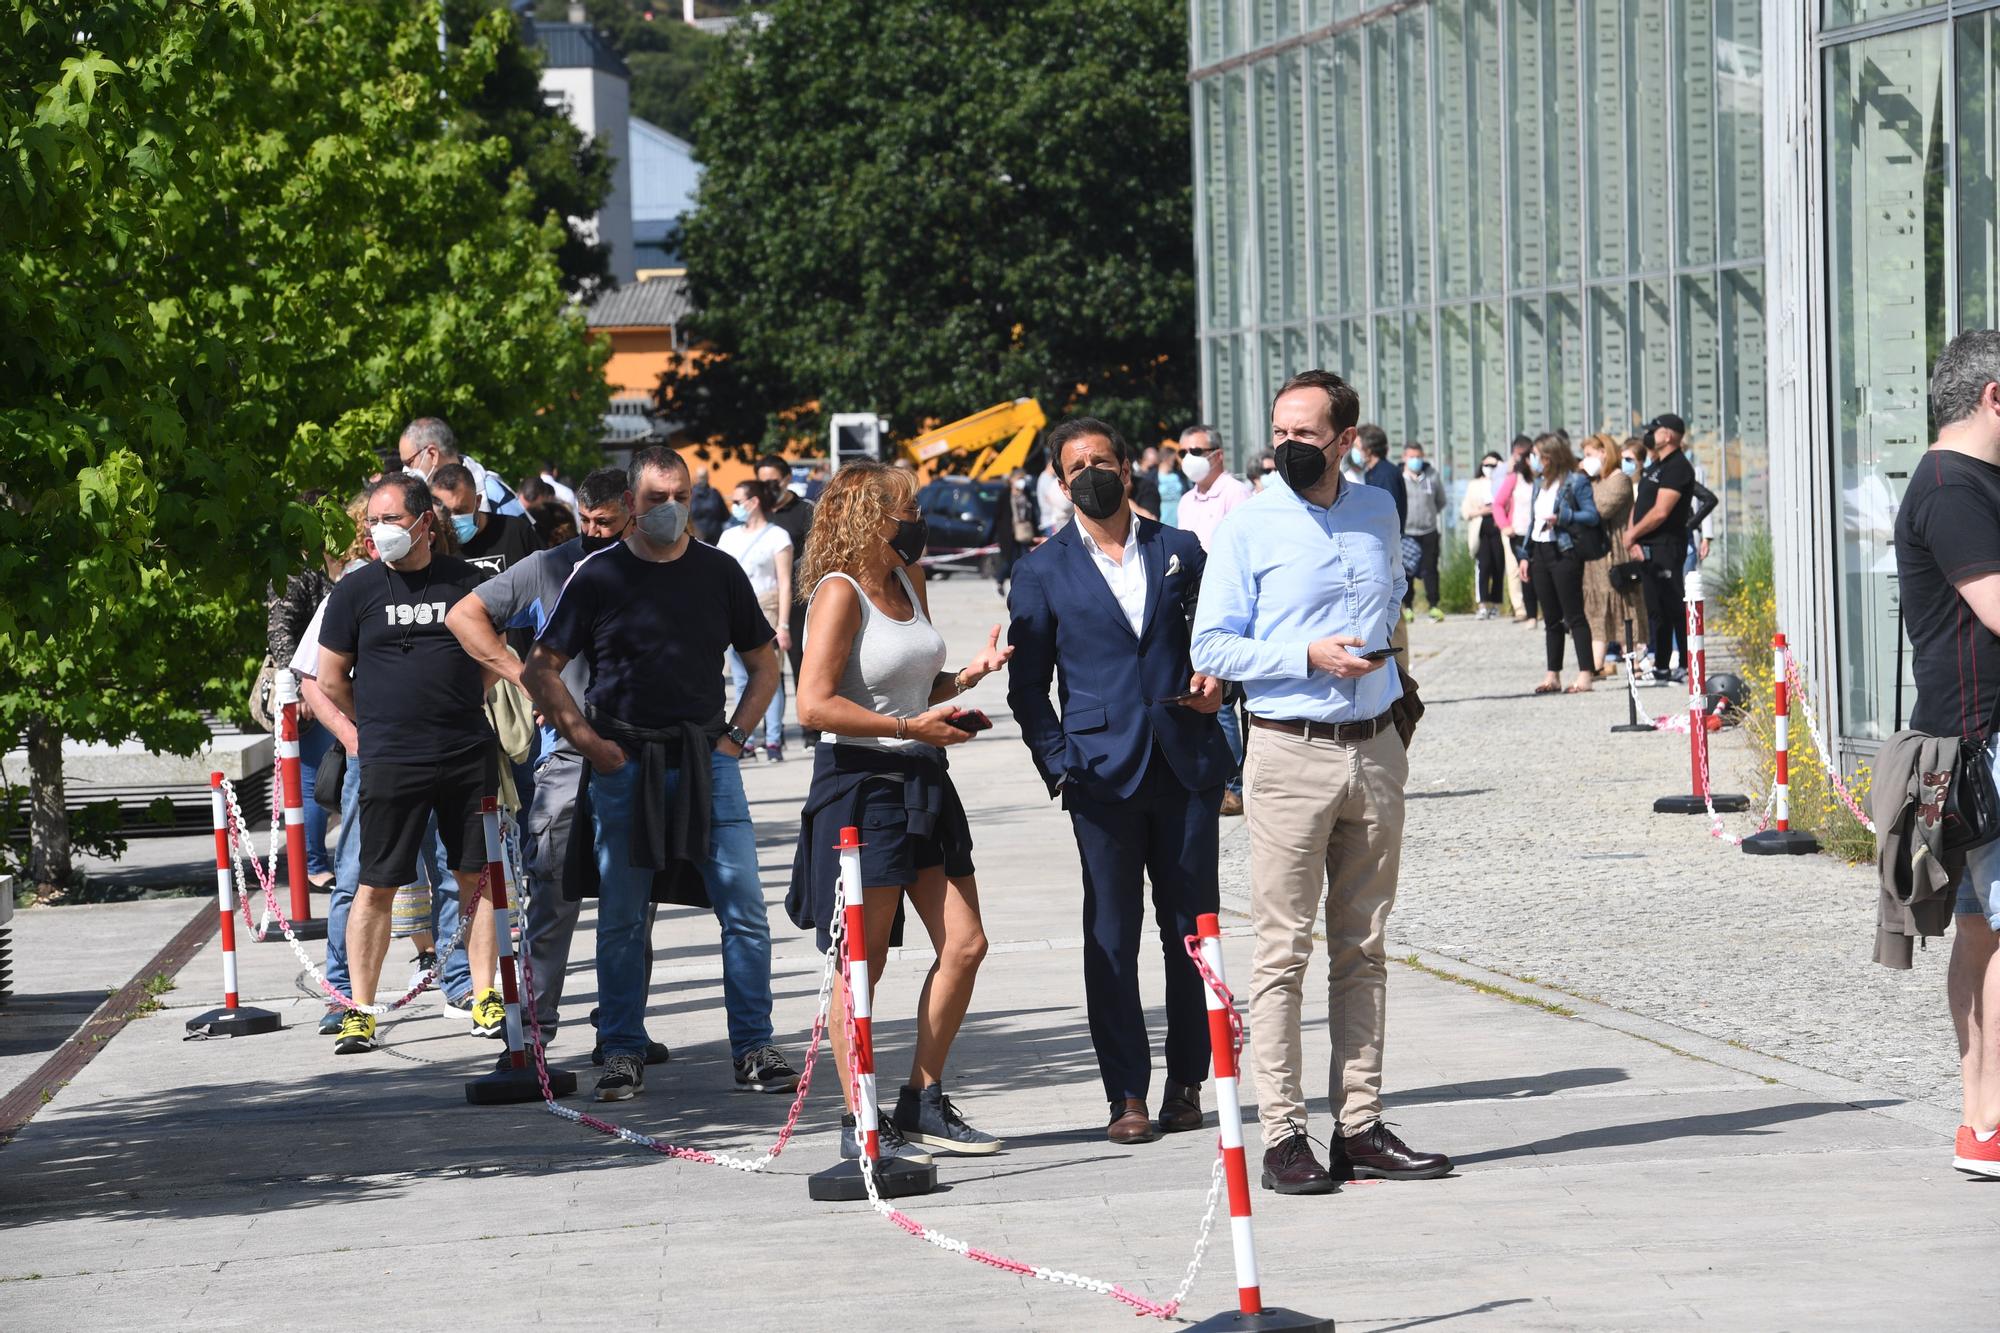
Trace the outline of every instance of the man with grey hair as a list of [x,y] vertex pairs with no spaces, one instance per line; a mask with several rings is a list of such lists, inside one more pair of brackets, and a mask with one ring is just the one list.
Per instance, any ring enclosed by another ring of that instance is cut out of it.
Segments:
[[461,451],[453,431],[442,418],[419,416],[406,425],[398,443],[398,454],[404,469],[428,483],[439,468],[448,464],[461,464],[473,474],[479,498],[479,511],[525,517],[525,509],[512,489],[478,462]]
[[[1894,540],[1903,619],[1910,639],[1917,696],[1910,728],[1934,736],[1971,738],[1984,745],[1983,760],[1997,772],[1995,716],[2000,710],[2000,332],[1981,330],[1962,334],[1946,347],[1934,368],[1929,397],[1938,437],[1915,466],[1897,514]],[[2000,936],[2000,841],[1969,850],[1953,902],[1955,934],[1948,975],[1948,998],[1961,1053],[1963,1121],[1957,1132],[1953,1166],[1967,1174],[2000,1179]],[[1909,967],[1909,940],[1903,937],[1900,958],[1889,957],[1878,942],[1877,961]]]
[[[1179,438],[1182,470],[1191,486],[1180,500],[1177,513],[1178,525],[1194,534],[1206,552],[1223,517],[1254,495],[1250,484],[1230,474],[1216,427],[1199,423],[1184,430]],[[1220,814],[1239,817],[1243,812],[1242,767],[1244,752],[1241,720],[1237,709],[1243,694],[1237,685],[1227,684],[1223,707],[1218,716],[1234,762],[1224,793]]]

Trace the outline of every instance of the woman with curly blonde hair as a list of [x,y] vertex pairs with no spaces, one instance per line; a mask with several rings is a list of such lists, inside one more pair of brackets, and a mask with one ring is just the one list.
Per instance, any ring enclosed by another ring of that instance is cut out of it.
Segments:
[[[862,829],[861,867],[871,988],[878,982],[907,902],[929,934],[936,955],[919,994],[916,1042],[909,1079],[880,1127],[882,1148],[921,1165],[929,1157],[910,1145],[963,1154],[994,1153],[1002,1143],[967,1124],[943,1090],[943,1066],[965,1014],[986,948],[966,815],[949,775],[944,750],[969,739],[984,718],[960,711],[956,699],[1006,663],[1013,650],[999,646],[999,625],[966,668],[945,673],[946,645],[930,620],[920,563],[928,533],[916,505],[916,476],[875,462],[844,464],[818,501],[798,580],[799,596],[809,604],[797,702],[801,726],[823,732],[804,812],[787,909],[797,926],[817,928],[821,950],[828,948],[838,870],[835,847],[844,826]],[[859,1156],[843,1024],[833,1024],[834,1053],[850,1113],[843,1121],[843,1156]]]

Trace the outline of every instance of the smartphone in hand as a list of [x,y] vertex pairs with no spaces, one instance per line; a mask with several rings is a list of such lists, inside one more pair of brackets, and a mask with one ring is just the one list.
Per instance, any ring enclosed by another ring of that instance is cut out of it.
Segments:
[[955,711],[944,719],[949,725],[971,734],[991,729],[993,725],[989,718],[981,711],[973,709]]
[[1358,654],[1364,661],[1377,662],[1385,660],[1397,654],[1399,650],[1392,647],[1386,647]]

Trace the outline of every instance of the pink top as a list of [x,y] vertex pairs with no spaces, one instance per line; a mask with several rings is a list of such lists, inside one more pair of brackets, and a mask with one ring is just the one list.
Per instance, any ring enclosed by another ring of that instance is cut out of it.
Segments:
[[1209,549],[1213,534],[1224,517],[1238,505],[1252,498],[1254,492],[1248,483],[1231,474],[1223,473],[1207,488],[1196,487],[1189,489],[1181,496],[1178,512],[1178,526],[1196,535],[1204,550]]

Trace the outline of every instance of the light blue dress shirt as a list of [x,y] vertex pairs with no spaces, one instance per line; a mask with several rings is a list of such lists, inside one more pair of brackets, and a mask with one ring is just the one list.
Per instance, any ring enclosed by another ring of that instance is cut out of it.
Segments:
[[1387,647],[1398,619],[1407,580],[1400,559],[1400,525],[1393,497],[1388,491],[1343,481],[1331,507],[1308,504],[1274,477],[1263,491],[1231,512],[1218,527],[1210,547],[1195,618],[1192,657],[1194,670],[1242,684],[1251,713],[1265,718],[1333,723],[1366,721],[1384,713],[1403,692],[1396,661],[1351,681],[1309,668],[1308,647],[1315,640],[1334,635],[1358,636],[1365,641],[1356,653]]

